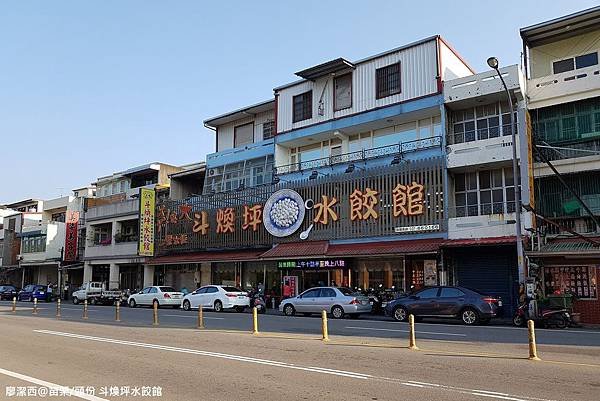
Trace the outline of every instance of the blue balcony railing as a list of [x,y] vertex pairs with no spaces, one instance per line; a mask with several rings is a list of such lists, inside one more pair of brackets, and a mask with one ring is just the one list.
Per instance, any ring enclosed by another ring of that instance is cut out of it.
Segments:
[[287,165],[278,166],[274,168],[276,175],[286,174],[309,170],[313,170],[324,167],[374,159],[392,156],[401,156],[406,153],[439,147],[441,148],[442,142],[440,135],[428,138],[398,143],[381,147],[366,149],[349,153],[322,158],[307,161],[303,161]]

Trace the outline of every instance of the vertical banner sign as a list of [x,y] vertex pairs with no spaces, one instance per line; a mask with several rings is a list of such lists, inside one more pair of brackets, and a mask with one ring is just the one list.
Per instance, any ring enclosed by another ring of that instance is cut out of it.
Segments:
[[436,260],[424,260],[424,286],[433,286],[438,285],[437,272],[437,264]]
[[140,205],[139,209],[140,213],[139,220],[139,245],[138,254],[141,256],[153,256],[154,252],[154,243],[155,239],[154,235],[155,225],[155,193],[154,189],[142,188],[140,190]]
[[79,211],[66,211],[66,233],[65,246],[63,258],[64,261],[72,262],[77,260],[78,231],[79,218],[80,216]]

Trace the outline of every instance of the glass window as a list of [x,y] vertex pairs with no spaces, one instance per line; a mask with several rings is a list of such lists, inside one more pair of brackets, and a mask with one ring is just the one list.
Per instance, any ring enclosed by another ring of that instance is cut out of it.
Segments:
[[206,293],[214,293],[218,292],[218,289],[215,287],[209,287],[206,289]]
[[584,299],[597,299],[598,292],[596,277],[596,266],[571,266],[567,267],[563,266],[548,266],[544,268],[544,284],[546,295],[557,293],[573,292],[578,297]]
[[204,288],[200,288],[199,291],[198,289],[196,293],[199,294],[203,294],[207,292],[207,287],[202,287]]
[[234,127],[234,147],[238,147],[247,144],[253,143],[254,129],[254,122]]
[[449,298],[460,297],[466,295],[462,291],[456,288],[442,288],[441,290],[440,297],[445,298]]
[[328,297],[326,298],[336,297],[336,293],[335,290],[328,288],[322,288],[320,292],[320,297]]
[[376,70],[376,98],[379,99],[396,94],[401,93],[401,75],[400,62],[388,66],[380,68]]
[[422,299],[429,299],[437,297],[438,289],[439,288],[428,288],[417,293],[416,295],[420,297]]
[[432,135],[432,128],[431,119],[423,119],[418,121],[418,126],[416,139],[423,139],[430,138]]
[[164,287],[159,287],[161,292],[177,292],[177,290],[176,290],[172,287],[162,286]]
[[235,287],[227,286],[228,287],[223,287],[223,290],[227,292],[244,292],[239,289]]
[[574,58],[570,58],[565,60],[555,61],[553,64],[553,70],[555,74],[574,70]]
[[373,148],[382,147],[399,143],[399,136],[395,131],[394,127],[389,127],[387,128],[381,129],[373,131]]
[[312,289],[314,290],[309,290],[302,294],[302,297],[305,298],[310,298],[319,297],[320,289]]
[[293,96],[293,123],[312,118],[312,90],[295,96]]
[[322,153],[321,144],[319,143],[317,144],[309,145],[298,148],[298,154],[299,162],[305,162],[315,160],[323,157]]
[[345,75],[334,78],[334,110],[336,111],[344,109],[351,107],[352,103],[352,74],[350,73]]
[[153,287],[149,289],[148,293],[153,294],[158,292],[158,289],[154,287]]
[[575,62],[577,70],[578,69],[596,65],[598,64],[598,53],[596,52],[592,52],[594,53],[591,53],[575,57]]

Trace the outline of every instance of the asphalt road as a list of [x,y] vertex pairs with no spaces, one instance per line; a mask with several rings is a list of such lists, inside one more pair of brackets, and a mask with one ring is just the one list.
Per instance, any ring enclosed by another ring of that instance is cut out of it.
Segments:
[[[506,325],[496,325],[467,327],[457,321],[449,320],[441,322],[432,320],[416,324],[417,338],[453,341],[487,342],[517,344],[527,344],[527,332],[525,328],[519,328]],[[408,324],[396,322],[384,317],[365,316],[358,319],[329,319],[329,332],[334,335],[391,339],[408,339]],[[321,335],[321,320],[319,316],[303,317],[284,317],[276,311],[269,310],[269,314],[259,315],[259,331],[317,335]],[[122,326],[148,326],[152,324],[152,308],[140,307],[135,308],[121,307],[121,322],[115,322],[115,308],[110,306],[89,306],[88,322]],[[536,331],[539,344],[600,346],[600,330],[572,328],[562,330],[558,329],[538,329]],[[205,327],[212,329],[249,331],[253,328],[251,312],[239,313],[229,311],[220,313],[204,311]],[[160,327],[185,328],[195,328],[197,323],[197,311],[186,312],[180,309],[162,308],[158,310]],[[81,321],[83,306],[63,302],[61,310],[63,320]],[[56,304],[39,303],[37,318],[55,319]],[[32,315],[32,305],[28,302],[18,302],[17,307],[17,315]],[[10,313],[11,302],[4,301],[0,303],[0,314]]]
[[[0,314],[1,343],[0,348],[0,400],[23,399],[36,400],[41,397],[9,397],[5,391],[25,387],[44,387],[57,390],[57,386],[94,388],[94,396],[83,393],[69,397],[45,397],[52,400],[80,399],[97,401],[142,399],[177,400],[290,400],[397,400],[448,401],[452,400],[573,401],[597,401],[600,393],[600,357],[596,348],[564,346],[540,346],[543,361],[529,361],[523,357],[527,347],[509,344],[486,344],[484,348],[474,343],[420,340],[421,352],[384,344],[364,346],[365,338],[334,337],[327,343],[304,336],[296,338],[265,334],[254,336],[248,333],[166,328],[109,326],[92,322],[61,321],[18,314]],[[110,387],[117,389],[156,389],[155,396],[110,396]]]

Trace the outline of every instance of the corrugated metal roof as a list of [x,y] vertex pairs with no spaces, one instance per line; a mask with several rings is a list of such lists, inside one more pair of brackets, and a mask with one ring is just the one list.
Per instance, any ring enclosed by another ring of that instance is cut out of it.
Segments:
[[445,240],[441,247],[451,247],[474,246],[478,246],[495,245],[516,243],[516,236],[502,236],[504,237],[480,238],[473,238],[459,239]]
[[411,240],[371,242],[367,242],[348,244],[340,244],[330,245],[326,256],[334,256],[338,257],[345,256],[374,256],[408,254],[429,253],[433,253],[438,251],[441,243],[445,240],[442,238],[434,238],[433,239]]

